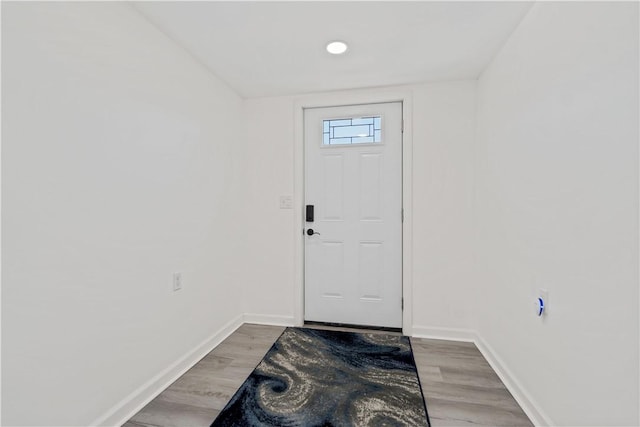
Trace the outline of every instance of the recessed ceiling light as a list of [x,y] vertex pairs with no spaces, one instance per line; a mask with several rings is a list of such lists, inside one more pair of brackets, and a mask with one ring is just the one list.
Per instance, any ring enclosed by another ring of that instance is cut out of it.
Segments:
[[337,55],[339,54],[343,54],[347,49],[348,48],[347,44],[341,41],[334,41],[327,44],[326,49],[329,53]]

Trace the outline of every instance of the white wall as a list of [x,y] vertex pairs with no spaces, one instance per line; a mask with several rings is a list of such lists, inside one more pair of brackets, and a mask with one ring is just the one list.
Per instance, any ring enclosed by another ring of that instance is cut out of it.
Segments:
[[475,80],[415,86],[413,90],[413,130],[414,134],[413,161],[413,277],[414,289],[413,300],[414,335],[468,338],[468,332],[473,326],[471,291],[474,287],[473,268],[473,190],[474,186],[473,149],[475,126]]
[[[125,3],[2,3],[2,11],[2,238],[2,424],[7,425],[88,425],[118,406],[120,401],[241,315],[241,295],[237,260],[243,259],[236,244],[244,218],[238,195],[244,191],[242,100]],[[185,289],[174,294],[171,289],[172,271],[183,271]]]
[[247,268],[245,281],[246,285],[243,301],[244,312],[250,315],[260,315],[253,319],[267,322],[286,323],[293,324],[294,308],[294,244],[293,213],[293,209],[279,209],[279,196],[294,194],[294,143],[293,98],[289,97],[273,98],[249,99],[245,101],[245,115],[247,130],[247,162],[246,169],[250,218],[246,223],[247,237],[246,259],[251,263]]
[[[409,91],[412,95],[413,113],[413,222],[414,226],[413,325],[417,334],[439,334],[443,328],[470,329],[470,266],[472,254],[472,243],[473,161],[472,143],[475,126],[475,81],[461,81],[364,91],[370,96],[395,90]],[[295,239],[299,238],[294,229],[293,210],[279,210],[278,196],[294,194],[294,146],[299,142],[294,141],[294,104],[299,97],[248,99],[245,104],[248,130],[248,195],[255,218],[248,223],[247,259],[251,261],[244,301],[245,313],[262,315],[251,317],[265,321],[292,322],[295,311]],[[334,93],[336,99],[348,99],[350,95],[361,96],[363,91]],[[323,102],[333,94],[321,94]],[[305,100],[314,99],[310,94]]]
[[[561,425],[638,425],[638,113],[638,3],[545,2],[536,4],[478,81],[477,137],[478,305],[478,334],[527,393],[546,422]],[[532,301],[539,287],[549,290],[548,315],[543,319],[535,318]]]

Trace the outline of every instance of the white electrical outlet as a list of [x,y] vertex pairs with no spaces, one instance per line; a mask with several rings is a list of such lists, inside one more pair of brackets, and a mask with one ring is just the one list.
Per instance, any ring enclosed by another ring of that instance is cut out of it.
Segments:
[[180,272],[176,272],[174,273],[173,274],[173,291],[177,291],[182,289],[182,275]]

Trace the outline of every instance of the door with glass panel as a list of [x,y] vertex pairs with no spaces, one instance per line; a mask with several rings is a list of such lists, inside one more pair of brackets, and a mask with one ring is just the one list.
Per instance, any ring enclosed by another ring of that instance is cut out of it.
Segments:
[[312,321],[398,328],[402,327],[402,102],[338,107],[304,109],[305,165],[305,230],[305,321]]

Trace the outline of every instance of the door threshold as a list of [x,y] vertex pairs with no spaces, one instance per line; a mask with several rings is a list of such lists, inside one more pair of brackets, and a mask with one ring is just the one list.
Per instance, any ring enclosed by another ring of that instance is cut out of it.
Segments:
[[308,321],[304,321],[304,326],[326,329],[337,329],[356,332],[360,330],[370,331],[375,332],[389,332],[398,333],[402,334],[402,328],[386,327],[379,326],[359,325],[339,323],[328,322]]

